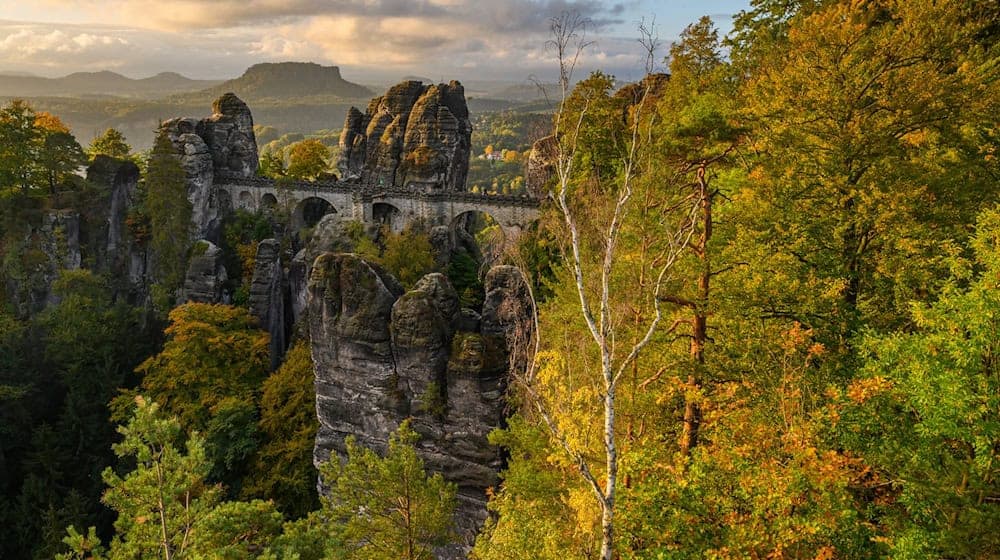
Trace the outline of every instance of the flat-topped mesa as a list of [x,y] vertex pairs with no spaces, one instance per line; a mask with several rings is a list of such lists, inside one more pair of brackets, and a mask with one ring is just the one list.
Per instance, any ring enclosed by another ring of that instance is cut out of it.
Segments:
[[460,192],[465,190],[470,152],[472,127],[462,85],[455,80],[447,84],[425,85],[418,81],[405,81],[392,87],[382,96],[372,99],[364,114],[352,107],[348,113],[340,140],[341,158],[337,165],[343,178],[359,181],[365,186],[377,189],[404,188],[412,184],[420,190],[430,189],[448,192]]
[[160,129],[171,141],[184,170],[189,199],[192,204],[192,217],[196,238],[212,238],[218,225],[220,209],[213,190],[213,182],[219,178],[249,178],[255,176],[258,166],[258,155],[251,112],[245,103],[232,93],[226,93],[213,103],[213,115],[204,119],[186,118],[175,118],[162,123]]

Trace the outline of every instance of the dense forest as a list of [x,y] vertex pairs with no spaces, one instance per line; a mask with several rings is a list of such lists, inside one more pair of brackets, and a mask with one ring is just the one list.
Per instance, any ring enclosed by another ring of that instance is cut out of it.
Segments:
[[[707,16],[693,23],[663,53],[646,25],[638,31],[649,56],[646,79],[623,86],[608,74],[574,75],[577,54],[587,46],[586,22],[569,13],[551,21],[562,93],[555,115],[503,114],[476,123],[470,188],[494,151],[512,151],[501,178],[483,191],[518,191],[527,151],[548,176],[538,222],[490,258],[519,267],[531,288],[531,314],[507,336],[511,350],[507,422],[489,437],[505,456],[499,484],[489,492],[489,516],[468,555],[477,559],[1000,559],[1000,12],[1000,6],[988,0],[754,0],[724,38]],[[280,366],[272,369],[269,336],[246,308],[258,242],[284,235],[282,251],[299,251],[312,231],[292,231],[282,211],[232,212],[221,224],[230,304],[183,303],[184,270],[206,247],[190,240],[191,211],[180,166],[162,134],[150,152],[137,156],[114,129],[83,148],[58,117],[15,100],[0,108],[0,519],[0,558],[217,558],[221,559],[430,558],[454,541],[455,485],[427,468],[416,448],[421,436],[405,421],[382,451],[348,440],[346,457],[313,466],[317,419],[308,326],[298,324]],[[65,254],[64,221],[80,219],[82,247],[96,235],[110,191],[99,170],[107,168],[140,174],[123,239],[148,258],[150,285],[137,291],[104,249]],[[411,286],[437,266],[426,230],[368,232],[357,222],[346,227],[355,251]],[[262,154],[261,174],[312,180],[334,171],[327,145],[315,139]],[[465,303],[482,299],[482,269],[468,257],[442,269]]]

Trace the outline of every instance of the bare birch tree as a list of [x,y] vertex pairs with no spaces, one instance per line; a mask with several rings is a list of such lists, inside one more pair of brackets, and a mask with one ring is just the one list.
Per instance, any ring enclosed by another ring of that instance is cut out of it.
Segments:
[[[543,394],[535,384],[542,333],[534,300],[530,327],[521,331],[522,335],[530,334],[532,347],[517,378],[530,403],[556,441],[571,460],[596,499],[601,513],[601,559],[612,560],[615,548],[615,511],[619,464],[617,411],[619,382],[661,328],[664,315],[660,290],[694,236],[697,213],[704,203],[696,196],[687,196],[671,209],[672,220],[665,220],[663,231],[665,249],[658,255],[652,293],[645,303],[652,307],[652,316],[621,352],[620,342],[629,337],[623,330],[622,312],[615,307],[612,277],[621,259],[621,236],[634,201],[635,183],[643,171],[642,150],[651,143],[644,134],[655,115],[647,104],[651,85],[644,80],[628,120],[628,136],[621,151],[616,189],[611,190],[610,215],[589,234],[601,237],[597,245],[585,243],[581,229],[579,201],[572,199],[578,187],[576,177],[582,128],[591,106],[586,98],[578,114],[569,119],[567,108],[574,71],[583,52],[590,44],[585,38],[587,21],[572,12],[551,20],[552,39],[547,43],[558,58],[560,98],[555,126],[555,186],[550,195],[559,211],[567,233],[566,264],[572,275],[579,304],[579,317],[586,326],[588,337],[599,358],[598,370],[581,372],[596,378],[600,390],[599,413],[602,417],[603,458],[595,460],[572,442],[553,415],[560,405]],[[650,29],[641,24],[642,43],[647,53],[646,74],[652,70],[656,42]]]

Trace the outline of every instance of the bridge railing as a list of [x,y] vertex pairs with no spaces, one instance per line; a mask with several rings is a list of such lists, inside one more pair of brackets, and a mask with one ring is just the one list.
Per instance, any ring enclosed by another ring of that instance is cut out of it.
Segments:
[[351,193],[363,199],[398,198],[416,199],[437,202],[464,202],[502,206],[538,207],[540,200],[528,194],[518,195],[502,195],[465,192],[452,192],[442,191],[422,192],[402,187],[371,187],[352,181],[317,181],[313,182],[294,180],[278,181],[262,177],[223,177],[215,179],[216,186],[259,188],[273,190],[287,189],[292,191],[313,193],[324,192]]

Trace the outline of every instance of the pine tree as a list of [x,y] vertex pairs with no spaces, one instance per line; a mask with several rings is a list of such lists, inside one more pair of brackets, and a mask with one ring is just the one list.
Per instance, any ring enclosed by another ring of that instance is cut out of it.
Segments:
[[434,558],[433,547],[445,545],[453,539],[453,516],[456,505],[456,486],[444,480],[440,473],[429,476],[425,473],[424,465],[413,446],[419,438],[406,421],[390,439],[388,453],[383,457],[356,443],[351,437],[347,441],[348,459],[343,465],[335,458],[320,469],[331,491],[324,508],[334,522],[341,525],[339,530],[346,545],[353,550],[352,557],[360,559],[401,558],[407,560],[429,560]]
[[183,449],[182,430],[176,419],[164,417],[157,404],[138,398],[134,415],[127,425],[118,429],[124,440],[113,448],[119,458],[135,458],[136,469],[122,476],[109,469],[105,470],[103,478],[108,487],[103,498],[104,503],[119,513],[115,524],[116,536],[110,546],[112,558],[159,558],[163,560],[177,560],[188,557],[193,527],[219,503],[220,489],[205,482],[210,465],[205,454],[204,441],[198,436],[191,437]]
[[145,183],[145,209],[151,225],[150,247],[154,253],[157,266],[159,284],[167,296],[181,286],[186,269],[188,247],[190,239],[192,207],[188,198],[184,172],[175,154],[173,146],[167,135],[161,131],[158,135],[148,161]]

